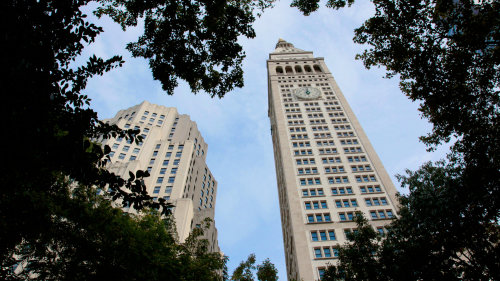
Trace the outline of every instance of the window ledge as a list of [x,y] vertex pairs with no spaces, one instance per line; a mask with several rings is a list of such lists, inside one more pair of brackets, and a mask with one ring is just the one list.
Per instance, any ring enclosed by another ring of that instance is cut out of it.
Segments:
[[353,154],[364,153],[366,152],[363,151],[359,152],[344,152],[344,154]]
[[325,260],[334,259],[338,259],[338,257],[323,257],[321,258],[314,258],[314,260]]
[[363,171],[352,171],[352,173],[371,173],[369,172],[373,173],[375,171],[373,170],[367,170]]
[[326,197],[326,195],[315,195],[313,196],[302,196],[302,198],[311,198],[322,197]]
[[347,172],[345,171],[343,172],[325,172],[325,174],[342,174]]
[[[329,221],[327,222],[307,222],[307,224],[320,224],[329,223],[333,223],[333,221]],[[317,209],[320,210],[322,209]]]
[[313,139],[329,139],[334,137],[316,137]]
[[332,196],[353,196],[357,194],[355,193],[348,193],[344,194],[332,194]]
[[392,218],[375,218],[377,219],[371,218],[372,221],[390,220],[392,220],[396,218],[394,215]]
[[340,154],[337,152],[335,153],[319,153],[320,157],[322,155],[336,155]]
[[304,173],[302,174],[297,174],[297,176],[301,176],[314,175],[319,175],[319,173]]
[[353,136],[336,136],[339,138],[345,138],[358,137],[355,135],[351,135]]

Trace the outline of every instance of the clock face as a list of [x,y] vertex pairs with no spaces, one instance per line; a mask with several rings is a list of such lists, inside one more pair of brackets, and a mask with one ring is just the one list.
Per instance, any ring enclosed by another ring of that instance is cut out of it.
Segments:
[[296,90],[295,91],[295,96],[301,99],[315,99],[321,96],[321,92],[319,89],[312,87],[304,87]]

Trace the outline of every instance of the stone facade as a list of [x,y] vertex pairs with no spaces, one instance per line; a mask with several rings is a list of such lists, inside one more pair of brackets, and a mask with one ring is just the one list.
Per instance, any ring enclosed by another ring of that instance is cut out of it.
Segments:
[[281,38],[267,61],[269,110],[277,176],[282,226],[288,280],[299,280],[310,281],[320,279],[327,264],[335,264],[337,258],[334,246],[348,242],[345,234],[349,231],[356,231],[356,225],[352,221],[352,217],[357,210],[363,212],[373,226],[380,232],[385,232],[384,225],[389,224],[392,217],[397,216],[397,203],[395,187],[357,119],[322,58],[313,56],[313,52],[300,50]]
[[[179,114],[176,108],[157,105],[145,101],[140,104],[118,112],[114,118],[102,120],[111,124],[115,124],[124,129],[133,128],[140,129],[144,139],[142,144],[129,143],[124,139],[110,139],[103,142],[112,148],[111,163],[107,169],[127,180],[129,171],[134,173],[138,170],[148,170],[151,176],[145,179],[145,183],[151,196],[155,198],[164,198],[176,206],[172,210],[175,219],[180,241],[184,241],[192,229],[196,227],[204,218],[209,217],[213,220],[216,206],[217,182],[206,164],[206,160],[208,147],[200,133],[195,122],[191,120],[189,116]],[[205,238],[210,240],[210,252],[220,252],[217,235],[217,230],[212,222],[210,229],[205,232]],[[123,211],[134,213],[135,209],[126,207]]]

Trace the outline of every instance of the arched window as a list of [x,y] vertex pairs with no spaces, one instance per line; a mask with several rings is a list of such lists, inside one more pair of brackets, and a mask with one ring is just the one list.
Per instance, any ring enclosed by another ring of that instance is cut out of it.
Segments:
[[313,67],[316,73],[317,72],[322,72],[322,71],[319,65],[314,65]]
[[283,68],[281,66],[277,66],[276,69],[276,73],[281,73],[282,75],[283,71]]
[[293,70],[291,66],[286,66],[285,68],[286,74],[293,74]]
[[304,68],[305,72],[309,73],[313,71],[312,70],[310,66],[309,65],[305,65]]
[[295,72],[298,73],[302,73],[303,72],[301,66],[297,65],[295,67]]

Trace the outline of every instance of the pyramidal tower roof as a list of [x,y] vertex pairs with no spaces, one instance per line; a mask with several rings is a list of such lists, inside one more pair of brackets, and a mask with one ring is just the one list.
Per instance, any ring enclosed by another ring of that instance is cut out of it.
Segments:
[[299,53],[308,52],[294,47],[294,45],[288,42],[281,38],[279,38],[278,43],[277,41],[275,52],[274,50],[273,54],[282,53]]

